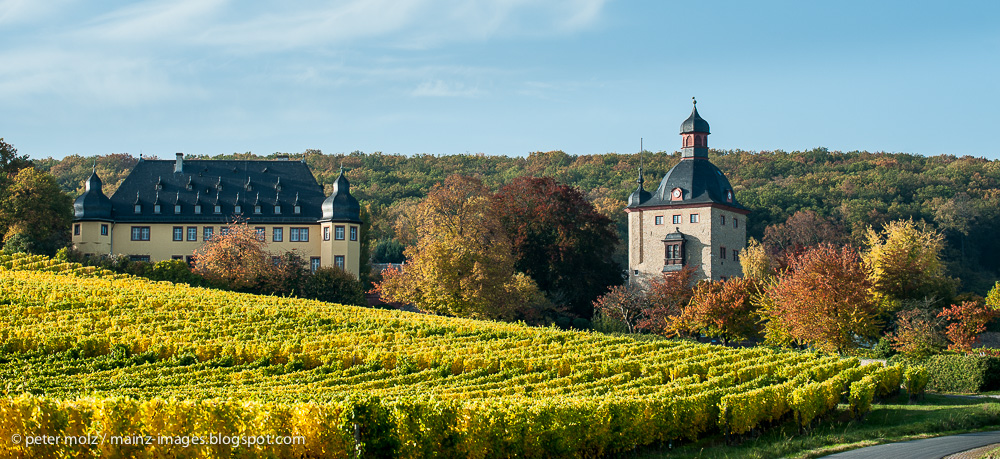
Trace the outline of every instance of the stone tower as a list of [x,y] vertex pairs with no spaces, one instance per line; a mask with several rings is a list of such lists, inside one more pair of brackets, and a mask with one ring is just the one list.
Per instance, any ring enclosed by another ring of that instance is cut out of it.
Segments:
[[632,280],[646,282],[658,276],[679,270],[684,266],[696,267],[696,278],[716,280],[742,275],[739,254],[746,246],[746,217],[749,211],[739,203],[732,187],[723,172],[709,161],[707,137],[710,133],[709,124],[699,114],[695,104],[689,117],[681,124],[682,158],[663,178],[654,192],[644,190],[643,170],[639,170],[638,188],[630,195],[627,207],[629,234],[629,273]]

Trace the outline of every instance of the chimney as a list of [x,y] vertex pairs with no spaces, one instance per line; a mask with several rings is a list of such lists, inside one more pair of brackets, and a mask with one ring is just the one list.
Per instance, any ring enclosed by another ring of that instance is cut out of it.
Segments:
[[184,154],[179,152],[176,155],[175,168],[174,172],[177,173],[183,172],[183,158]]

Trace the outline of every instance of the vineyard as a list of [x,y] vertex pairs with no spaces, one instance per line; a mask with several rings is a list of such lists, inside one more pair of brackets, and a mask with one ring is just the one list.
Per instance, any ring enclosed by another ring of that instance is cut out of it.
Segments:
[[[859,364],[857,359],[763,348],[737,349],[641,336],[618,336],[343,306],[302,299],[241,294],[145,280],[35,256],[0,256],[0,386],[0,455],[7,457],[93,456],[124,457],[353,457],[389,456],[408,457],[595,457],[676,440],[692,440],[710,433],[742,434],[788,418],[806,426],[844,401],[860,417],[875,399],[898,392],[902,383],[912,393],[920,392],[927,375],[921,369]],[[270,435],[301,436],[305,442],[292,445],[27,445],[10,442],[13,435],[88,436],[179,436],[212,434],[255,436]]]

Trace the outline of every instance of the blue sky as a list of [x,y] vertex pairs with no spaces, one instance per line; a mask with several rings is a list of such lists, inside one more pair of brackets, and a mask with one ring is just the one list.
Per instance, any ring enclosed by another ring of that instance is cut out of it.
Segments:
[[640,136],[648,150],[679,150],[678,126],[689,113],[691,96],[698,96],[700,113],[711,123],[713,148],[756,150],[800,150],[823,146],[833,150],[859,150],[1000,157],[1000,143],[994,138],[1000,119],[1000,2],[849,1],[779,1],[431,0],[265,1],[185,0],[153,1],[0,0],[0,136],[34,158],[131,152],[170,158],[175,151],[193,154],[300,152],[310,148],[332,153],[355,151],[413,154],[481,153],[511,156],[558,149],[573,154],[638,151]]

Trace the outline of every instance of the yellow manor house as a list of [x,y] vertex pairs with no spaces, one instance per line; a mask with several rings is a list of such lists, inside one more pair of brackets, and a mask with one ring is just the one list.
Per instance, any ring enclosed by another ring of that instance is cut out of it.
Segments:
[[334,184],[333,193],[327,197],[304,162],[285,160],[185,160],[182,153],[178,153],[175,160],[140,160],[110,198],[103,194],[101,180],[95,172],[87,179],[84,193],[74,202],[73,246],[86,255],[123,254],[134,260],[154,262],[173,259],[190,261],[195,250],[238,218],[245,219],[266,242],[269,252],[294,252],[308,260],[312,270],[324,266],[336,266],[358,276],[360,260],[360,204],[350,193],[350,185],[342,170]]

